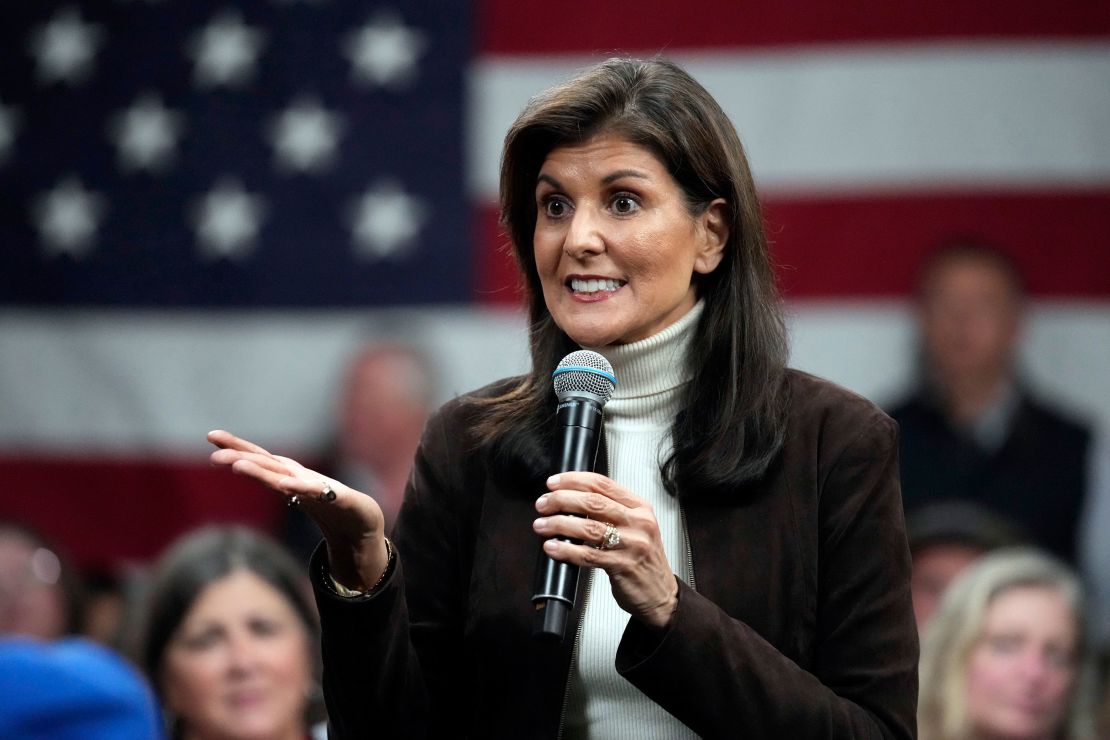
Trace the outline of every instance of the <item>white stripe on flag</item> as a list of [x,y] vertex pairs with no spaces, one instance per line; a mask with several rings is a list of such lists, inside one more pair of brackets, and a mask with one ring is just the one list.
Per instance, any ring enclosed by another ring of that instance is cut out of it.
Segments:
[[[229,317],[218,313],[174,316],[151,312],[125,316],[110,312],[89,312],[60,321],[55,313],[11,312],[0,319],[0,395],[6,406],[0,417],[0,448],[9,453],[71,453],[79,456],[156,453],[172,457],[203,455],[205,432],[220,425],[288,453],[312,452],[328,440],[338,381],[346,359],[365,341],[399,336],[425,349],[440,375],[441,400],[527,368],[525,321],[516,311],[448,308],[375,313],[372,323],[364,312],[279,313]],[[890,402],[910,380],[914,352],[911,314],[906,302],[803,302],[790,306],[793,365],[843,384],[879,402]],[[1095,416],[1110,430],[1110,310],[1107,303],[1035,303],[1021,360],[1035,386],[1069,406]]]
[[[882,189],[964,186],[1068,188],[1110,183],[1110,42],[922,43],[896,46],[858,45],[731,53],[674,54],[674,58],[710,90],[737,126],[761,189],[817,191],[846,188],[857,192]],[[592,57],[513,57],[482,58],[474,64],[469,82],[468,160],[470,193],[484,201],[496,200],[500,148],[506,131],[531,96],[597,60]]]

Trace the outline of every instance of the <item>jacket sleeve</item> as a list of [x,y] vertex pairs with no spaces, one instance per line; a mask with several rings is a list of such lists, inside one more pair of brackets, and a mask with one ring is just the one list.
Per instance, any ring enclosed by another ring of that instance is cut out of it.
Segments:
[[746,625],[680,582],[679,606],[668,629],[654,632],[631,619],[616,656],[617,671],[704,738],[732,737],[741,726],[753,737],[830,738],[915,738],[918,642],[909,595],[909,566],[897,466],[896,425],[884,416],[865,426],[835,459],[820,485],[816,632],[810,670],[804,670]]
[[[321,618],[324,693],[332,740],[373,737],[437,737],[436,718],[459,718],[461,709],[451,704],[458,693],[443,689],[454,682],[461,651],[463,560],[458,553],[458,518],[452,508],[450,485],[440,473],[450,469],[448,446],[441,419],[434,417],[426,427],[392,539],[398,556],[392,575],[372,597],[343,598],[329,588],[326,547],[321,543],[312,558],[310,575]],[[424,615],[418,622],[410,617],[410,601],[415,597],[421,601],[411,611]]]

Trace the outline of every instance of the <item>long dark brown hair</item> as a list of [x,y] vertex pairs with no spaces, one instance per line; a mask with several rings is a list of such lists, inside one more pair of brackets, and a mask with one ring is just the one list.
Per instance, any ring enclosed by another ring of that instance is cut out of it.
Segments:
[[530,323],[531,372],[505,393],[480,402],[486,410],[481,431],[502,464],[533,457],[555,406],[549,375],[563,356],[579,347],[556,325],[545,304],[533,250],[536,215],[535,186],[542,164],[555,147],[580,144],[599,134],[613,134],[654,153],[678,183],[690,215],[699,215],[718,197],[726,202],[729,237],[720,266],[709,274],[695,276],[698,295],[705,304],[689,353],[692,382],[688,383],[683,408],[673,426],[674,453],[662,466],[663,479],[671,493],[724,490],[762,474],[780,449],[785,433],[785,393],[782,378],[788,352],[780,302],[765,238],[759,203],[743,147],[730,120],[709,93],[685,71],[667,60],[610,59],[532,99],[506,134],[500,178],[501,218],[522,276]]

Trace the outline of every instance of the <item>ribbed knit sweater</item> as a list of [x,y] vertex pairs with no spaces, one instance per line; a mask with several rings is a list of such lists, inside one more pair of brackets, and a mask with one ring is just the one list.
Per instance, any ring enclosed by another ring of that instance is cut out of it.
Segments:
[[[691,584],[687,537],[678,501],[664,490],[659,464],[672,452],[671,428],[680,407],[681,393],[690,376],[685,360],[693,330],[704,306],[699,302],[690,312],[662,332],[640,342],[596,349],[610,361],[618,381],[613,397],[603,410],[611,478],[654,507],[665,551],[673,572]],[[572,667],[564,738],[663,740],[697,737],[693,732],[616,673],[614,661],[620,639],[630,617],[614,600],[605,571],[583,571],[583,582],[589,579],[586,604]]]

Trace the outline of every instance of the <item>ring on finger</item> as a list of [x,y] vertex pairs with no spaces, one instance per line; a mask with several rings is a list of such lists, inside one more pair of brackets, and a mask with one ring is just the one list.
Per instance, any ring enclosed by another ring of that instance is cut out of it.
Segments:
[[300,499],[298,495],[294,495],[289,498],[287,502],[289,507],[293,507],[294,508],[300,505]]
[[325,482],[323,489],[320,496],[320,500],[324,502],[329,503],[335,500],[337,496],[330,483]]
[[605,531],[600,542],[595,549],[604,550],[610,550],[615,548],[620,544],[621,540],[620,533],[616,526],[611,523],[606,523]]

